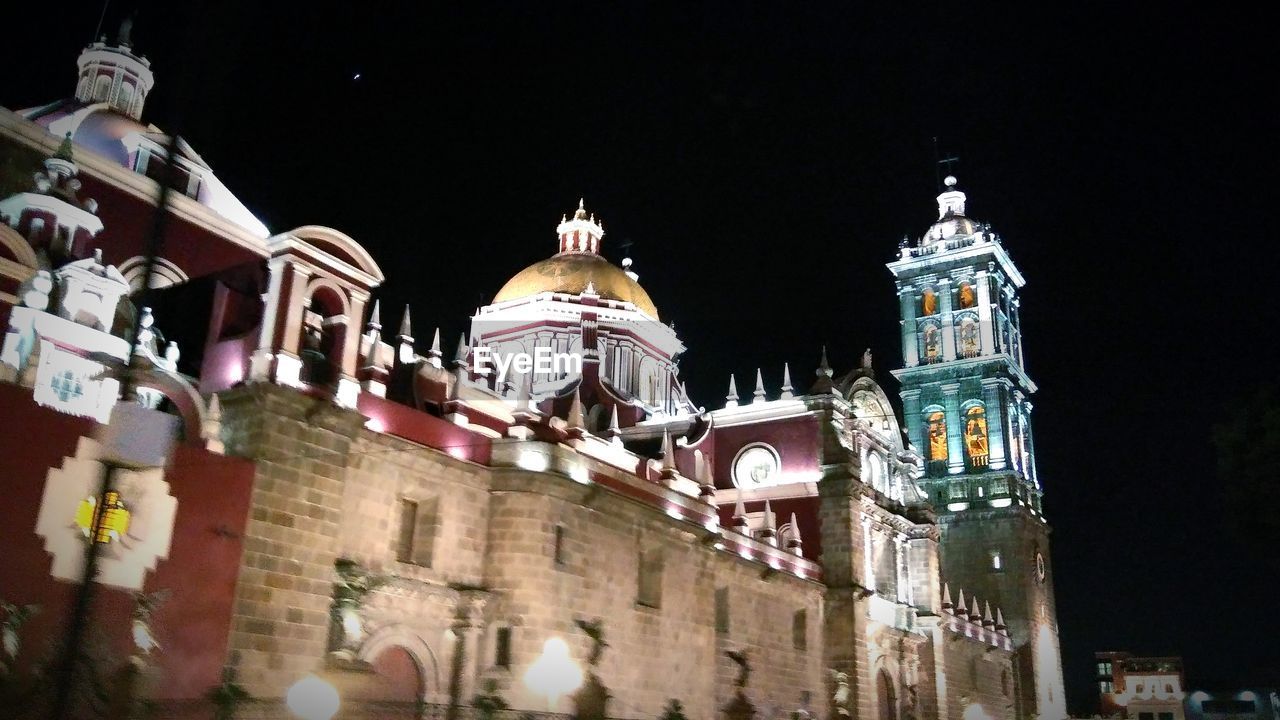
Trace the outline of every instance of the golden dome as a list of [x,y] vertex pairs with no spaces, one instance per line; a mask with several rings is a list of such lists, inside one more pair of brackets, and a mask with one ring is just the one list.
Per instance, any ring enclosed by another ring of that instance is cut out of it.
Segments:
[[519,272],[504,285],[494,298],[495,303],[527,297],[544,292],[553,292],[580,295],[590,283],[594,285],[595,292],[603,298],[633,303],[637,309],[655,319],[659,317],[656,308],[646,291],[620,268],[595,253],[562,253],[536,263]]

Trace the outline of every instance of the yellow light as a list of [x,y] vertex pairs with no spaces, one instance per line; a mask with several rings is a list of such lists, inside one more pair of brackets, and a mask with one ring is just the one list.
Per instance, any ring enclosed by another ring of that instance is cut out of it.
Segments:
[[549,710],[554,710],[559,698],[576,690],[582,685],[583,677],[582,670],[570,658],[568,645],[561,638],[552,637],[545,642],[542,654],[529,668],[524,677],[526,686],[534,692],[547,698]]
[[109,490],[99,511],[97,497],[89,496],[80,502],[75,513],[75,524],[79,527],[86,538],[92,536],[94,542],[104,544],[120,539],[128,530],[131,515],[121,500],[118,492]]

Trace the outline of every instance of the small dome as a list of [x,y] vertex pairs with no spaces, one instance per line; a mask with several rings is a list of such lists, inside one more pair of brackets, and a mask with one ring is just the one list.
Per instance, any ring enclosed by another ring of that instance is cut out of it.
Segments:
[[601,298],[633,303],[638,310],[655,319],[659,318],[658,312],[647,292],[621,269],[595,253],[563,253],[533,264],[518,273],[508,281],[496,295],[493,302],[497,303],[531,296],[545,292],[566,293],[576,295],[582,294],[590,283]]

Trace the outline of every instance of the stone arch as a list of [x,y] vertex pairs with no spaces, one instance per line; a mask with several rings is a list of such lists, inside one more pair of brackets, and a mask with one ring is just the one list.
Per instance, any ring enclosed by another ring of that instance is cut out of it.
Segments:
[[289,234],[315,248],[353,265],[374,278],[376,284],[382,283],[386,278],[370,254],[351,237],[335,229],[317,225],[309,225],[294,229]]
[[[186,283],[189,279],[189,275],[176,264],[161,257],[156,257],[152,281],[152,288],[161,288]],[[129,284],[132,291],[140,290],[146,270],[146,259],[142,256],[132,256],[121,263],[116,267]]]
[[877,720],[898,720],[898,708],[897,691],[893,680],[887,668],[882,667],[876,675],[875,688],[875,694],[877,705]]
[[299,355],[302,362],[302,379],[313,385],[326,386],[334,384],[341,374],[349,370],[343,366],[346,344],[352,333],[349,295],[339,284],[327,278],[320,277],[310,280],[304,292],[304,308],[319,317],[318,321],[311,319],[305,311],[299,341]]
[[372,663],[383,653],[395,647],[406,653],[414,662],[420,674],[422,699],[426,700],[434,694],[442,693],[445,689],[440,676],[440,663],[434,651],[418,633],[406,625],[396,624],[383,627],[372,633],[360,648],[357,654],[358,659]]
[[134,384],[137,389],[153,389],[166,397],[172,404],[183,423],[183,442],[188,445],[203,446],[206,438],[203,437],[205,425],[208,416],[205,402],[192,385],[179,375],[159,368],[134,372]]

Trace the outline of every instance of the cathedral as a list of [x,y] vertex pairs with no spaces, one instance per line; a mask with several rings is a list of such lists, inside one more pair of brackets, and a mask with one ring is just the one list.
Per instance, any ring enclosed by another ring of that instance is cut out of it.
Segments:
[[[384,327],[380,262],[355,239],[332,227],[266,228],[220,180],[192,146],[142,119],[156,75],[125,29],[82,50],[73,94],[40,107],[0,111],[0,410],[8,518],[0,558],[1,700],[34,711],[49,701],[53,663],[94,559],[94,589],[85,638],[75,717],[103,717],[122,703],[146,703],[160,717],[204,718],[227,706],[247,717],[288,717],[300,692],[334,693],[341,717],[502,717],[657,718],[677,707],[693,719],[1009,720],[1066,718],[1049,542],[1031,423],[1033,384],[1023,363],[1019,292],[1025,282],[998,233],[967,215],[966,196],[948,176],[931,223],[885,253],[901,306],[900,418],[868,353],[848,367],[815,353],[816,370],[785,368],[782,387],[732,376],[720,408],[695,406],[678,372],[685,345],[645,289],[630,264],[604,258],[605,227],[583,201],[545,229],[546,259],[514,273],[454,344],[420,328],[407,307]],[[154,257],[146,244],[154,226],[164,230]]]

